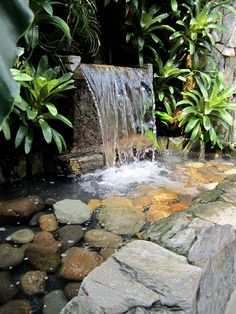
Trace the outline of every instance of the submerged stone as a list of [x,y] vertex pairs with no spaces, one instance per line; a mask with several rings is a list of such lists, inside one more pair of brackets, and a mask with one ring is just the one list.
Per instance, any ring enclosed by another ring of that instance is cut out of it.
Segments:
[[21,287],[24,293],[29,296],[39,294],[44,293],[46,282],[46,272],[40,271],[30,271],[26,273],[20,278]]
[[29,243],[33,240],[35,235],[33,231],[29,229],[22,229],[13,233],[10,237],[10,241],[12,241],[16,243],[23,244]]
[[44,297],[43,314],[59,314],[60,312],[67,303],[67,301],[63,291],[61,290],[54,290],[49,293]]
[[0,287],[1,285],[0,294],[0,305],[4,304],[11,300],[12,299],[18,294],[18,290],[12,277],[9,272],[4,271],[0,271]]
[[12,268],[22,263],[24,258],[25,252],[24,248],[16,248],[12,246],[9,244],[1,244],[0,247],[0,269],[7,270]]
[[64,278],[68,280],[82,281],[81,280],[86,276],[95,268],[101,264],[103,260],[102,257],[94,253],[93,253],[86,249],[75,247],[68,249],[64,254],[66,255],[62,258],[62,266],[60,271],[60,275]]
[[0,314],[32,314],[30,305],[28,302],[21,300],[12,300],[2,306],[0,306]]
[[122,238],[119,236],[115,234],[104,230],[99,230],[93,229],[91,230],[90,230],[85,233],[85,237],[84,239],[87,244],[92,247],[112,247],[119,246],[122,242]]
[[91,219],[91,212],[90,208],[86,204],[79,200],[69,199],[65,199],[63,200],[58,202],[53,205],[55,212],[55,214],[59,222],[63,223],[80,224],[81,224]]
[[57,230],[58,226],[58,224],[56,218],[54,214],[46,214],[48,215],[44,215],[40,216],[39,221],[39,225],[42,230],[50,232]]
[[3,222],[8,223],[16,223],[16,222],[25,220],[29,219],[32,215],[40,210],[44,207],[44,204],[42,200],[39,196],[32,195],[28,195],[30,196],[18,198],[7,201],[0,202],[0,220],[3,224]]
[[67,225],[63,227],[56,231],[56,236],[57,240],[61,243],[61,247],[63,251],[73,246],[74,245],[83,238],[84,234],[84,232],[81,226],[79,225]]

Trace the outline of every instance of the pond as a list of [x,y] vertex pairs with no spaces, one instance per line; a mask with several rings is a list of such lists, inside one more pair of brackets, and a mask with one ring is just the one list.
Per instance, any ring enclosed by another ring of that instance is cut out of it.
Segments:
[[[81,281],[89,272],[131,239],[136,238],[142,238],[142,232],[154,221],[167,217],[175,212],[187,209],[193,198],[203,191],[214,189],[218,183],[231,174],[236,174],[236,166],[235,159],[219,159],[200,161],[185,158],[180,154],[161,153],[154,161],[135,162],[116,168],[100,169],[94,172],[83,175],[79,178],[36,178],[30,182],[21,182],[10,185],[1,186],[0,193],[0,220],[5,221],[0,227],[0,279],[4,288],[0,294],[0,313],[17,313],[14,309],[24,308],[28,314],[30,307],[33,313],[51,313],[50,303],[65,304],[72,297],[77,294]],[[14,210],[28,206],[28,201],[17,200],[9,205],[12,199],[29,195],[36,195],[32,202],[40,203],[39,197],[47,204],[39,206],[24,219],[20,215],[9,222],[3,215],[3,207]],[[74,206],[69,200],[83,201],[75,204],[83,210],[90,211],[88,217],[75,222],[73,214]],[[23,229],[28,229],[24,235],[28,240],[22,240],[21,236],[12,236],[15,232]],[[63,214],[69,216],[65,218],[60,216],[61,206],[67,207]],[[56,290],[57,296],[49,294]],[[81,252],[73,248],[84,248]],[[66,199],[64,206],[60,201]],[[75,260],[79,261],[79,267],[76,263]],[[14,303],[11,299],[19,301]]]

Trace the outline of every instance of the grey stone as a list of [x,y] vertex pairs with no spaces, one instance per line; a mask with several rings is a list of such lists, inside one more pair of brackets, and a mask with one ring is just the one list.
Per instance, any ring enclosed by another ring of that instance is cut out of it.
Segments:
[[235,314],[236,304],[236,288],[231,295],[231,296],[227,304],[226,310],[225,314]]
[[12,277],[11,276],[9,272],[4,271],[0,271],[0,281],[1,285],[0,294],[0,305],[4,304],[12,299],[17,295],[18,291],[18,290],[16,287]]
[[169,251],[156,244],[141,240],[137,240],[130,243],[89,274],[84,280],[82,284],[78,295],[65,307],[61,313],[66,314],[87,313],[85,314],[118,313],[170,313],[170,311],[178,310],[178,313],[194,313],[196,308],[196,303],[197,291],[202,272],[200,268],[188,264],[185,258]]
[[168,148],[169,150],[173,150],[182,151],[185,143],[186,143],[186,138],[182,137],[169,137]]
[[225,56],[234,57],[235,55],[235,53],[234,48],[231,48],[218,43],[217,43],[215,47],[220,51],[223,56]]
[[81,226],[79,225],[69,225],[65,226],[56,231],[56,236],[57,240],[61,243],[61,246],[63,251],[69,248],[74,245],[83,238],[84,234],[84,231],[83,231]]
[[228,84],[232,84],[234,81],[234,73],[235,69],[234,71],[235,65],[235,56],[230,56],[232,57],[225,58],[225,62],[224,77],[226,83]]
[[0,247],[0,269],[5,270],[7,270],[16,266],[22,263],[24,258],[25,251],[24,248],[16,248],[8,244],[1,244]]
[[65,199],[58,202],[53,205],[55,212],[55,214],[59,222],[63,223],[80,224],[90,220],[91,216],[91,212],[90,209],[86,204],[79,200],[69,199]]
[[230,13],[227,14],[226,13],[223,19],[223,24],[226,28],[228,30],[223,32],[222,42],[228,46],[233,48],[236,47],[236,18],[234,14]]
[[56,314],[60,313],[60,312],[67,303],[67,301],[63,291],[59,290],[54,290],[49,293],[44,297],[43,314]]
[[17,243],[22,244],[30,243],[34,238],[34,234],[35,235],[33,231],[29,229],[22,229],[13,233],[10,237],[10,241]]
[[197,240],[190,249],[188,258],[190,262],[202,268],[203,273],[198,296],[197,309],[197,313],[211,313],[218,314],[225,313],[226,306],[231,294],[235,287],[236,282],[235,279],[235,263],[236,241],[235,233],[233,227],[229,225],[223,226],[216,226],[205,229],[199,234]]
[[214,224],[210,222],[205,221],[198,218],[194,218],[192,215],[185,212],[181,213],[180,212],[166,218],[156,222],[151,225],[145,232],[143,236],[144,239],[153,241],[179,254],[187,255],[190,249],[192,244],[195,240],[198,232],[200,232],[202,228],[206,228],[210,226],[214,226]]
[[104,206],[101,210],[99,214],[99,223],[107,229],[115,233],[120,234],[134,234],[138,232],[145,222],[145,214],[133,208],[120,207],[114,208],[113,208],[109,206]]
[[214,190],[207,191],[203,192],[195,198],[193,200],[191,203],[191,205],[202,204],[212,202],[214,202],[220,199],[220,195],[223,194],[223,191],[214,189]]
[[236,208],[233,204],[220,201],[216,201],[216,202],[204,204],[200,204],[194,205],[189,208],[189,212],[202,219],[205,220],[221,225],[229,224],[233,226],[236,231]]

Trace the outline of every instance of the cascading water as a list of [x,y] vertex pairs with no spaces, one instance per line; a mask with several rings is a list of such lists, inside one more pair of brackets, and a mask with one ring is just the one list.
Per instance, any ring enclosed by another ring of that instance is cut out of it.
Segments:
[[95,104],[97,108],[101,130],[105,155],[107,166],[112,166],[116,163],[122,163],[134,159],[140,149],[151,142],[142,136],[147,128],[147,121],[152,119],[153,107],[153,100],[152,77],[148,69],[142,69],[123,67],[81,64],[80,67],[89,87],[94,99]]

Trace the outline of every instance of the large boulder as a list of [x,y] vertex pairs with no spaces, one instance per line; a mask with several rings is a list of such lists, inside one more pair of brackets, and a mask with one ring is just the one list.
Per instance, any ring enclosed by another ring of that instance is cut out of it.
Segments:
[[28,196],[0,202],[0,219],[1,223],[14,223],[23,221],[28,219],[34,214],[40,210],[44,207],[44,204],[42,200],[39,196],[34,195],[30,195]]
[[98,314],[107,313],[169,313],[174,310],[177,313],[195,313],[198,288],[202,274],[202,270],[198,267],[189,265],[185,257],[176,254],[167,250],[156,244],[147,241],[135,240],[130,243],[89,274],[84,280],[81,286],[78,296],[73,299],[64,309],[61,314],[94,313]]
[[[168,249],[187,256],[189,263],[201,268],[203,273],[199,286],[197,305],[197,313],[211,313],[218,314],[225,313],[227,303],[236,284],[235,277],[236,279],[235,266],[236,239],[234,227],[230,225],[218,225],[212,222],[217,220],[217,213],[211,216],[215,219],[211,219],[202,213],[207,213],[206,208],[203,212],[203,206],[209,206],[209,213],[217,212],[224,222],[224,209],[228,209],[228,205],[222,202],[216,201],[217,202],[206,204],[194,205],[191,210],[183,213],[178,213],[165,219],[158,221],[150,226],[150,227],[144,234],[144,238],[160,244]],[[222,212],[217,207],[218,203],[221,206]],[[200,218],[208,218],[209,221]],[[224,208],[221,203],[225,204]]]

